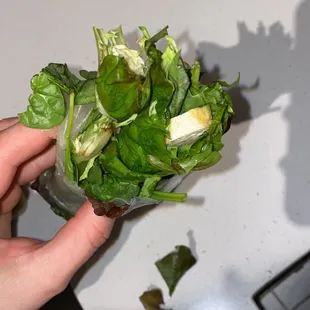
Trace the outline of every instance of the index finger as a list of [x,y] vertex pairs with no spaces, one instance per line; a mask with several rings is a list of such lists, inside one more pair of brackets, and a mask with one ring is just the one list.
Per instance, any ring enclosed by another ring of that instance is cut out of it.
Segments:
[[41,130],[28,128],[17,122],[16,124],[0,132],[0,165],[1,169],[0,188],[0,199],[8,189],[15,175],[17,169],[19,165],[40,153],[44,150],[55,140],[57,133],[57,127],[50,130]]

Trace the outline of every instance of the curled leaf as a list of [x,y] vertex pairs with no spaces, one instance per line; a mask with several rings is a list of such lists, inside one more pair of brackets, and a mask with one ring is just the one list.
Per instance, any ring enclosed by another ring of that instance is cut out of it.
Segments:
[[164,302],[162,292],[160,289],[153,289],[143,293],[139,298],[144,307],[144,309],[149,310],[160,310],[161,308],[160,306],[164,304]]
[[178,115],[181,109],[190,85],[190,81],[186,71],[184,65],[183,61],[181,57],[181,53],[172,37],[167,35],[166,37],[167,43],[167,47],[162,56],[162,64],[164,68],[168,78],[174,85],[175,89],[172,100],[169,107],[170,116],[174,117]]
[[53,80],[61,89],[67,93],[74,91],[76,94],[82,82],[72,73],[70,71],[67,65],[65,64],[54,63],[50,63],[47,67],[43,68],[42,71],[43,72],[49,75],[49,78]]
[[48,74],[40,72],[42,73],[34,76],[31,81],[31,86],[33,93],[29,98],[29,105],[26,111],[18,115],[21,123],[25,126],[33,128],[49,129],[58,125],[64,120],[66,111],[65,101],[63,95],[59,86],[50,80]]
[[96,78],[97,76],[97,72],[95,71],[80,70],[79,72],[80,76],[87,80],[91,80]]
[[125,58],[109,55],[104,58],[101,64],[99,71],[100,75],[96,81],[96,89],[100,103],[110,116],[120,121],[125,120],[140,110],[140,103],[143,90],[142,84],[144,83],[144,79],[140,76],[135,74],[130,68]]

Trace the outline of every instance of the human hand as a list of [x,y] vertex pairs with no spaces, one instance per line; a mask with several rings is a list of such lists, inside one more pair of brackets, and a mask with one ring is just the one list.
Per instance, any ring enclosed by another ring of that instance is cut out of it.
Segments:
[[54,141],[56,134],[56,130],[42,131],[24,127],[15,118],[0,120],[0,170],[1,174],[0,183],[0,309],[13,310],[30,310],[38,309],[50,299],[64,290],[77,270],[82,266],[109,237],[114,221],[106,217],[95,216],[91,205],[87,202],[80,208],[75,217],[68,221],[50,241],[44,242],[28,238],[11,238],[11,222],[12,210],[21,198],[22,192],[21,186],[35,179],[44,171],[54,164],[56,153]]

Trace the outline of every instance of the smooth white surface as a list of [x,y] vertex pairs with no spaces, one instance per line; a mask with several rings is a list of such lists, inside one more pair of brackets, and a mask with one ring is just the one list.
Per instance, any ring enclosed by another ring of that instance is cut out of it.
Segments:
[[[49,62],[67,62],[70,66],[96,69],[96,52],[91,26],[96,25],[109,29],[121,23],[133,42],[136,37],[134,30],[139,25],[145,25],[153,32],[166,24],[170,25],[170,33],[182,43],[186,60],[192,62],[199,54],[210,71],[218,63],[223,78],[233,82],[239,70],[243,86],[252,86],[259,77],[259,88],[235,93],[240,103],[239,109],[245,117],[242,122],[235,124],[225,138],[225,147],[222,161],[207,172],[193,174],[179,189],[188,191],[196,200],[183,205],[163,205],[139,217],[118,221],[109,244],[88,264],[93,266],[80,271],[76,280],[80,279],[77,288],[78,296],[86,310],[131,310],[142,309],[138,299],[139,295],[152,284],[163,289],[168,304],[179,310],[222,310],[226,309],[251,310],[256,308],[251,299],[254,292],[270,278],[308,250],[310,241],[310,211],[309,207],[310,157],[309,131],[310,99],[309,89],[310,65],[309,59],[310,1],[282,0],[248,0],[230,1],[226,0],[158,1],[141,0],[121,1],[68,1],[2,0],[0,12],[0,66],[1,104],[0,117],[12,116],[25,109],[30,92],[29,83],[31,77]],[[168,298],[166,287],[154,265],[155,260],[171,251],[178,244],[190,244],[198,256],[198,263],[182,280],[172,298]],[[32,195],[28,208],[19,221],[18,231],[20,235],[33,236],[45,239],[52,237],[64,222],[53,214],[39,196]],[[203,205],[198,204],[204,199]]]

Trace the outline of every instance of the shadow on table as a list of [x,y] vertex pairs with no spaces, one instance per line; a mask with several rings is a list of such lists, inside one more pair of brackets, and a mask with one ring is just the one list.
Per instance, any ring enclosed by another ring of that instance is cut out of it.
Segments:
[[283,83],[291,93],[291,103],[285,111],[284,115],[289,127],[288,131],[289,133],[287,148],[287,152],[280,165],[285,176],[285,197],[286,211],[290,219],[295,223],[301,225],[310,225],[310,210],[309,206],[310,194],[310,167],[309,163],[310,153],[309,135],[310,127],[309,123],[310,107],[309,79],[310,65],[309,59],[310,45],[309,35],[310,23],[309,15],[310,13],[310,0],[304,0],[300,4],[295,14],[295,22],[296,36],[292,49],[284,52],[282,60],[282,70],[278,72],[280,76],[279,83]]
[[[287,152],[279,163],[285,180],[285,211],[291,221],[299,225],[310,225],[310,209],[308,205],[310,198],[310,147],[308,133],[310,129],[309,123],[310,107],[310,94],[308,85],[310,68],[309,56],[310,46],[310,40],[308,34],[310,27],[310,0],[303,0],[297,8],[295,14],[295,24],[296,34],[294,39],[285,31],[283,26],[280,22],[276,22],[267,28],[260,22],[255,32],[250,31],[244,22],[238,23],[239,41],[237,45],[228,48],[224,48],[216,44],[204,42],[199,45],[199,55],[210,75],[217,75],[220,66],[224,79],[233,78],[237,71],[241,73],[241,85],[246,81],[250,81],[249,88],[243,86],[232,89],[231,93],[236,111],[236,118],[231,129],[224,138],[225,147],[222,152],[223,158],[217,165],[205,171],[193,174],[185,182],[188,186],[184,189],[189,189],[197,183],[197,179],[219,174],[235,168],[239,163],[240,142],[249,131],[251,119],[256,119],[267,114],[281,111],[288,126],[288,133]],[[286,107],[272,108],[272,103],[283,94],[291,94],[290,104]],[[264,146],[257,145],[257,149]],[[257,86],[252,88],[251,83]],[[260,81],[257,85],[255,81]],[[270,126],[270,131],[274,130]]]

